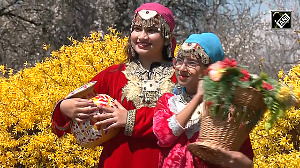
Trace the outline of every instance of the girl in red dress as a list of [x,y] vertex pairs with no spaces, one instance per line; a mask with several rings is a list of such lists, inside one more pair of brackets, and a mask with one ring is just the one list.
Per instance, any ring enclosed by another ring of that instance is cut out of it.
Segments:
[[135,12],[132,22],[128,56],[130,61],[128,63],[112,66],[102,71],[90,81],[97,81],[94,92],[97,94],[107,94],[116,100],[116,107],[108,108],[99,106],[97,108],[94,103],[86,99],[73,98],[62,100],[58,102],[53,113],[52,122],[54,132],[60,137],[70,131],[69,123],[72,119],[79,122],[90,117],[96,110],[101,109],[107,113],[91,116],[98,121],[94,124],[99,127],[102,125],[109,125],[106,130],[117,128],[121,129],[120,133],[111,139],[101,144],[104,148],[100,157],[99,167],[110,168],[153,168],[158,166],[159,148],[157,144],[157,140],[152,130],[153,122],[154,108],[159,97],[165,93],[172,92],[175,85],[176,79],[172,62],[176,40],[173,36],[174,24],[174,20],[172,12],[167,8],[157,3],[147,3],[140,6]]
[[[200,168],[215,167],[217,166],[203,162],[202,160],[195,157],[188,151],[187,146],[190,143],[197,141],[201,122],[200,119],[201,112],[203,109],[203,103],[202,78],[206,69],[210,64],[224,59],[224,54],[220,40],[214,33],[203,33],[201,34],[193,34],[183,43],[174,62],[175,71],[178,80],[178,84],[183,87],[180,92],[176,94],[168,93],[165,94],[158,100],[154,115],[153,130],[158,139],[158,144],[161,148],[159,163],[159,167],[168,168],[191,168],[196,167]],[[227,162],[223,163],[223,166],[234,168],[242,168],[253,167],[252,159],[253,155],[249,138],[243,145],[239,152],[233,151],[221,151],[228,158]]]

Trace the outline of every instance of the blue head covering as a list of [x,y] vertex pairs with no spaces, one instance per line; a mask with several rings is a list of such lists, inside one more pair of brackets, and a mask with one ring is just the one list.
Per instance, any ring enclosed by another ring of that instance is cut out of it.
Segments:
[[201,34],[194,34],[190,35],[186,41],[183,43],[197,43],[203,48],[206,53],[210,58],[213,64],[214,63],[218,61],[222,61],[224,58],[224,53],[220,39],[213,33],[203,33]]
[[[224,53],[220,39],[213,33],[204,33],[200,34],[191,34],[187,40],[183,43],[197,43],[200,45],[212,62],[213,63],[224,60]],[[175,94],[180,94],[180,92],[184,91],[185,88],[184,87],[182,88],[177,84],[174,89],[173,92]]]

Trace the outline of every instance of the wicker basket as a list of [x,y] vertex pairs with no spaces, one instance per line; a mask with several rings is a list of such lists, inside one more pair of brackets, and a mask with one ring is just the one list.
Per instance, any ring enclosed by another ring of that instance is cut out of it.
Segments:
[[259,120],[267,108],[263,100],[263,96],[260,92],[253,88],[243,88],[237,87],[234,95],[234,99],[228,113],[228,119],[224,121],[219,117],[214,117],[209,113],[202,115],[201,125],[199,137],[197,142],[189,144],[188,148],[192,154],[209,162],[215,163],[216,162],[222,163],[223,157],[220,152],[220,149],[227,150],[231,150],[238,151],[243,143],[247,138],[249,133]]

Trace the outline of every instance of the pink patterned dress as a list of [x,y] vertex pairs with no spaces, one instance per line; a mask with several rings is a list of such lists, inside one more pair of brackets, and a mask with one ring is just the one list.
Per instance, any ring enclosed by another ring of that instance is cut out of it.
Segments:
[[[164,94],[158,101],[155,110],[153,121],[153,130],[158,139],[158,144],[161,148],[159,158],[159,167],[162,168],[207,168],[217,167],[217,166],[207,163],[195,157],[188,151],[187,146],[188,144],[196,141],[199,134],[200,122],[200,112],[202,104],[200,104],[193,114],[191,118],[187,124],[184,128],[176,121],[175,115],[184,109],[191,98],[184,93],[176,95],[169,93]],[[249,137],[243,145],[239,151],[243,153],[251,159],[253,159],[253,153]]]

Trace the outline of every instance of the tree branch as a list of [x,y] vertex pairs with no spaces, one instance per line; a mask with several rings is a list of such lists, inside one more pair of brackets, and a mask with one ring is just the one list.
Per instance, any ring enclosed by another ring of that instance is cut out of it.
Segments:
[[10,12],[5,14],[6,16],[15,17],[19,19],[34,25],[36,26],[40,26],[42,24],[37,22],[36,22],[32,20],[26,18],[15,14]]

